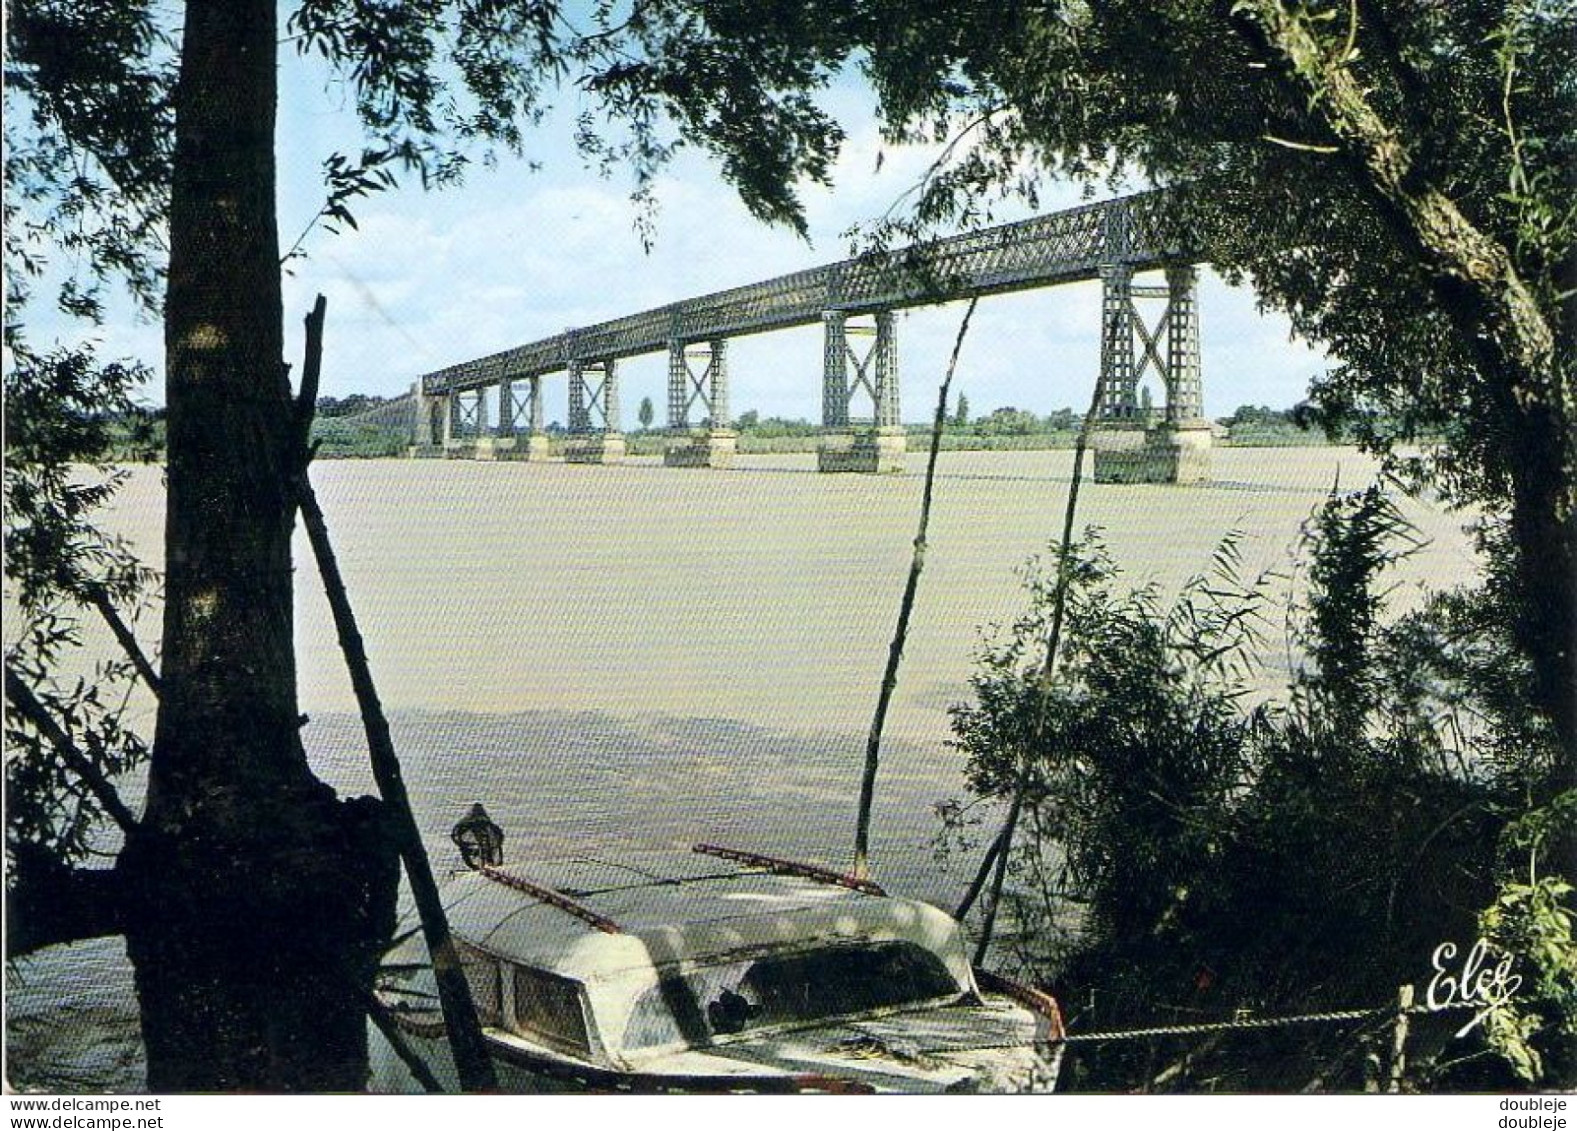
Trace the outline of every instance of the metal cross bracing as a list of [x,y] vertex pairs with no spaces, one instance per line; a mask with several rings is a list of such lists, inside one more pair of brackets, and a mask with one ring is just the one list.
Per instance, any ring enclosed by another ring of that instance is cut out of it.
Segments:
[[485,388],[476,388],[453,398],[452,417],[450,423],[450,433],[457,437],[479,437],[485,435],[488,429],[486,397]]
[[[823,425],[830,428],[846,428],[852,425],[894,427],[900,425],[896,346],[892,311],[880,310],[875,312],[870,324],[850,322],[848,315],[841,311],[829,311],[825,316],[823,407]],[[854,417],[853,404],[861,392],[870,407],[871,417]],[[857,348],[855,343],[864,340],[864,348]]]
[[727,391],[727,340],[718,340],[688,347],[681,341],[673,341],[669,346],[668,426],[672,429],[684,429],[692,426],[691,411],[699,402],[705,414],[696,423],[705,428],[727,428],[730,420]]
[[[1100,418],[1106,422],[1139,421],[1138,388],[1145,374],[1153,371],[1162,384],[1166,395],[1165,418],[1169,425],[1195,421],[1202,416],[1197,299],[1197,271],[1192,265],[1167,265],[1165,285],[1135,285],[1132,270],[1125,265],[1103,267],[1103,332],[1101,350],[1102,397]],[[1147,320],[1139,305],[1141,301],[1165,303],[1153,323]],[[1134,356],[1136,343],[1140,348],[1139,357]]]
[[[847,380],[846,393],[851,405],[857,394],[863,391],[872,406],[872,414],[869,421],[855,418],[851,412],[845,413],[844,423],[875,423],[877,395],[873,371],[877,353],[877,330],[875,326],[846,326],[844,336]],[[855,348],[854,342],[860,339],[867,339],[867,344],[863,353]]]
[[[523,418],[529,420],[532,383],[528,381],[520,382],[505,380],[499,384],[499,412],[497,432],[500,437],[514,435]],[[523,396],[517,390],[525,392]]]
[[612,358],[593,361],[583,361],[576,359],[569,363],[569,430],[572,434],[615,433],[619,431],[619,406],[616,363]]
[[610,361],[669,348],[670,344],[705,342],[820,322],[826,312],[866,313],[1097,278],[1102,268],[1118,264],[1132,272],[1187,261],[1188,257],[1165,232],[1161,193],[1149,192],[1097,203],[898,250],[879,252],[675,303],[563,333],[426,374],[421,380],[424,393],[442,395],[495,384],[507,379],[567,370],[573,362]]

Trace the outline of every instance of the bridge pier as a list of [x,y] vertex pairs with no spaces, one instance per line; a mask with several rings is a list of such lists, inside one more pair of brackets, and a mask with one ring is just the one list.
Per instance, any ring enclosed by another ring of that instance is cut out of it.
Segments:
[[[876,310],[872,324],[849,325],[847,311],[831,310],[824,312],[823,436],[818,448],[818,470],[825,472],[902,472],[907,438],[901,423],[895,326],[892,310]],[[851,402],[862,390],[873,406],[870,421],[856,420],[851,414]],[[870,342],[866,349],[858,352],[850,343],[851,337]]]
[[[1133,285],[1131,267],[1118,263],[1101,268],[1103,321],[1101,352],[1101,408],[1097,431],[1092,440],[1095,481],[1113,483],[1186,483],[1207,481],[1210,474],[1211,424],[1203,417],[1196,268],[1190,265],[1167,266],[1165,287]],[[1137,384],[1150,367],[1161,377],[1167,397],[1163,419],[1158,425],[1138,406]],[[1153,327],[1141,316],[1136,299],[1165,300],[1165,308]],[[1144,352],[1135,362],[1135,335]]]
[[569,435],[563,457],[570,463],[605,464],[621,462],[626,452],[626,444],[619,426],[619,405],[616,360],[610,358],[593,361],[576,359],[569,362]]
[[410,458],[434,458],[443,456],[445,422],[448,398],[444,396],[429,396],[423,390],[423,383],[419,379],[411,386],[412,414],[412,429],[407,453]]
[[477,458],[492,459],[492,438],[489,432],[487,407],[483,390],[479,388],[453,392],[443,398],[444,404],[442,440],[444,458],[456,459]]
[[[524,378],[505,378],[499,385],[500,416],[493,454],[494,459],[517,461],[541,461],[549,458],[549,442],[542,427],[541,376],[531,375]],[[523,397],[520,390],[524,384]]]
[[[669,342],[668,397],[668,428],[675,434],[689,432],[681,441],[664,449],[664,464],[671,467],[732,467],[737,449],[737,435],[730,427],[726,339],[716,339],[704,344],[687,345],[678,339]],[[698,401],[707,412],[695,430],[690,428],[689,411]]]

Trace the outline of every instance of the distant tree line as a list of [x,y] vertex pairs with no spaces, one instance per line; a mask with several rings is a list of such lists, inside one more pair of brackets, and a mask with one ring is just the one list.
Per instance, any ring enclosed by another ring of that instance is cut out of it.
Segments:
[[318,418],[351,416],[387,404],[390,398],[369,394],[355,393],[341,398],[330,396],[320,396],[317,400],[317,413]]

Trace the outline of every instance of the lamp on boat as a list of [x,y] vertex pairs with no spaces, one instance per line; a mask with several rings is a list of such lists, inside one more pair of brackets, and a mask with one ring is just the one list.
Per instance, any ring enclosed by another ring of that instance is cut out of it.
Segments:
[[466,866],[473,869],[483,866],[497,866],[503,863],[503,830],[489,816],[481,802],[475,802],[467,814],[454,827],[450,836],[459,848]]

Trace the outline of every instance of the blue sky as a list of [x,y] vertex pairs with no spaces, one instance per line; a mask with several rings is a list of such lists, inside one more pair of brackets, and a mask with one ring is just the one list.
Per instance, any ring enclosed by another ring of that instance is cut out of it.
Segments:
[[[847,228],[881,215],[920,177],[931,151],[882,149],[867,92],[852,78],[827,97],[849,134],[830,189],[810,187],[804,193],[811,241],[752,219],[703,154],[683,152],[657,184],[658,223],[649,254],[636,234],[628,180],[586,170],[570,143],[576,99],[572,91],[527,142],[538,171],[508,158],[492,169],[475,166],[462,188],[426,193],[413,184],[357,202],[358,230],[311,232],[285,283],[288,358],[299,359],[300,319],[319,290],[330,299],[323,393],[399,395],[423,372],[586,324],[840,258],[848,254]],[[1082,284],[983,299],[965,345],[955,383],[977,414],[1005,405],[1041,412],[1085,403],[1097,368],[1099,288]],[[1252,292],[1228,288],[1207,269],[1200,285],[1206,413],[1225,416],[1241,403],[1292,405],[1326,364],[1321,354],[1291,340],[1285,319],[1258,313]],[[360,142],[347,94],[287,48],[281,52],[281,103],[278,139],[281,241],[288,247],[322,202],[320,163],[330,152],[359,150]],[[737,340],[730,350],[733,411],[820,419],[820,328],[810,327]],[[926,420],[964,307],[952,304],[899,315],[898,342],[905,420]],[[620,366],[626,427],[634,427],[635,406],[647,395],[663,413],[666,359],[655,354]],[[119,315],[101,333],[111,354],[137,356],[157,365],[162,345],[159,327]],[[561,376],[547,387],[546,418],[563,420],[567,390]],[[1043,203],[1046,210],[1080,201],[1072,185]]]

